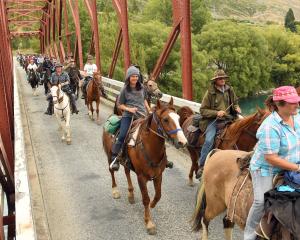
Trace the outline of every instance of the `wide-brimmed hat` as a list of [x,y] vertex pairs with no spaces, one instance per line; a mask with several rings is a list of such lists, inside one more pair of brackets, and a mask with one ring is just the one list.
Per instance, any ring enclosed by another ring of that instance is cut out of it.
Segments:
[[215,71],[214,76],[211,80],[211,81],[215,81],[215,80],[223,78],[222,79],[230,78],[226,75],[226,74],[223,69],[219,69]]
[[273,90],[273,101],[278,101],[282,100],[288,103],[296,103],[300,102],[300,98],[297,93],[296,89],[292,86],[282,86]]
[[63,67],[63,65],[62,64],[58,62],[58,63],[55,64],[55,68],[59,67]]

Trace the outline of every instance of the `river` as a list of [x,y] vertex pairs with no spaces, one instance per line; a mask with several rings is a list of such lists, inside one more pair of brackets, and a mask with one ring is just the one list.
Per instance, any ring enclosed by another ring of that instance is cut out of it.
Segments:
[[268,95],[260,95],[258,96],[244,98],[239,101],[240,108],[241,108],[243,116],[244,115],[248,115],[253,113],[256,112],[256,107],[265,108],[264,103],[264,102]]

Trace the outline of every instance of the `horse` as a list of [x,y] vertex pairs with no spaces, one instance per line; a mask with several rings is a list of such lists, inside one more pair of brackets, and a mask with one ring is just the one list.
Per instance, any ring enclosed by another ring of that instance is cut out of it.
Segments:
[[99,114],[100,96],[101,96],[100,87],[99,89],[101,82],[101,76],[99,72],[94,72],[93,74],[93,78],[91,79],[86,87],[86,92],[87,94],[85,100],[85,105],[87,105],[89,113],[88,111],[88,113],[91,120],[94,120],[93,113],[94,111],[93,106],[93,102],[96,102],[96,107],[97,121],[98,125],[100,123]]
[[[150,212],[150,208],[154,208],[161,197],[161,191],[162,175],[165,169],[167,163],[165,142],[166,139],[172,140],[176,148],[182,148],[186,145],[187,141],[179,124],[179,117],[176,113],[173,103],[173,99],[171,98],[170,102],[164,105],[157,99],[157,105],[154,109],[153,113],[140,121],[140,124],[134,134],[136,137],[135,146],[125,145],[124,150],[130,160],[137,177],[138,183],[141,191],[144,208],[144,219],[147,231],[151,235],[156,234],[156,227],[151,218]],[[103,146],[108,159],[109,166],[111,163],[111,151],[114,139],[113,135],[103,130]],[[131,180],[129,168],[124,167],[128,185],[128,200],[132,205],[134,202],[134,189]],[[117,188],[113,170],[109,169],[112,179],[112,194],[114,199],[120,198],[120,194]],[[151,203],[148,193],[147,182],[153,180],[155,191],[155,195]]]
[[78,70],[75,68],[71,68],[68,73],[70,80],[70,86],[73,92],[76,96],[76,99],[78,99],[79,95],[79,79],[80,81],[79,74],[80,74]]
[[[151,101],[153,99],[159,99],[162,97],[162,93],[158,87],[158,85],[155,81],[151,80],[145,80],[143,84],[144,88],[144,92],[145,92],[146,99],[150,107]],[[114,105],[114,114],[119,115],[119,116],[122,115],[122,111],[118,108],[118,97],[120,96],[117,96]]]
[[[224,231],[226,240],[232,240],[232,231],[235,223],[242,229],[244,230],[248,214],[253,202],[253,191],[248,169],[243,170],[242,173],[237,161],[238,159],[242,159],[248,156],[249,158],[249,152],[237,150],[212,150],[209,154],[206,160],[202,177],[197,194],[196,206],[192,218],[193,230],[198,231],[202,228],[202,240],[208,240],[208,228],[209,222],[222,213],[227,209],[227,213],[223,220]],[[271,239],[274,240],[282,240],[286,230],[278,223],[276,230]]]
[[36,71],[32,70],[34,69],[29,69],[28,72],[28,81],[30,84],[32,88],[33,92],[33,96],[37,96],[36,89],[37,91],[39,81],[39,77],[37,75]]
[[61,140],[64,141],[66,140],[66,142],[69,146],[71,144],[71,140],[70,119],[71,112],[70,105],[70,100],[66,93],[63,92],[59,86],[53,85],[50,89],[51,94],[53,98],[54,109],[54,113],[56,117],[57,121],[59,125],[59,129],[61,132],[61,136],[62,134]]
[[51,87],[50,81],[51,77],[51,70],[48,68],[45,69],[43,84],[44,84],[45,95],[46,95]]
[[[269,111],[258,108],[257,112],[251,115],[241,119],[237,120],[228,126],[221,135],[216,138],[216,142],[215,147],[221,149],[237,149],[247,151],[251,151],[255,145],[257,141],[256,136],[255,136],[258,128],[262,122],[270,113]],[[192,186],[194,185],[193,180],[193,174],[198,172],[198,164],[199,154],[201,146],[204,142],[204,137],[202,133],[197,142],[196,147],[188,144],[187,148],[190,155],[192,161],[192,165],[190,169],[189,176],[189,185]],[[189,133],[188,128],[192,124],[194,113],[189,107],[185,106],[176,111],[180,117],[180,125],[182,128],[186,137]]]

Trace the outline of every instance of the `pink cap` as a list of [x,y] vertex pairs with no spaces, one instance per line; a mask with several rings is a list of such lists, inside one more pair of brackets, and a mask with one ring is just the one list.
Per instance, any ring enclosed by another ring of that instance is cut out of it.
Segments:
[[282,86],[273,90],[273,101],[278,101],[282,100],[288,103],[296,103],[300,102],[300,97],[299,97],[295,88],[291,86]]

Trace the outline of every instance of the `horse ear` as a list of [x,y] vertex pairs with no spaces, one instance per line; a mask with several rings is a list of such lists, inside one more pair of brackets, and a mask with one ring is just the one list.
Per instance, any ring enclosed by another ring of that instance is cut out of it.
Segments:
[[172,106],[173,106],[173,98],[172,96],[169,102],[169,105]]
[[156,106],[157,104],[157,109],[160,109],[161,107],[161,103],[159,99],[158,98],[157,102]]

